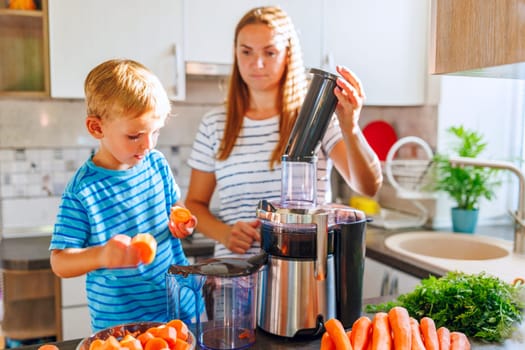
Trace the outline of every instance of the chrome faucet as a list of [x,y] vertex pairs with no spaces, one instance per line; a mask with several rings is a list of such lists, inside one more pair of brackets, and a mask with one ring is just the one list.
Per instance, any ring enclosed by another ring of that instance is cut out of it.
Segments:
[[525,255],[525,177],[521,170],[513,164],[509,162],[502,161],[484,160],[475,158],[461,157],[451,157],[449,160],[452,166],[476,166],[499,169],[509,170],[518,176],[519,182],[519,198],[517,211],[515,212],[510,211],[515,221],[514,226],[515,230],[514,235],[514,245],[513,249],[514,253]]

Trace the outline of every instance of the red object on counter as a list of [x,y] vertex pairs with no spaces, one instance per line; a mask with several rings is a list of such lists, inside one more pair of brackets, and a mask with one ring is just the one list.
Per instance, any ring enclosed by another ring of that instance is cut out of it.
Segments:
[[398,139],[397,135],[393,127],[388,122],[380,120],[372,121],[363,128],[363,133],[367,141],[371,147],[377,155],[380,161],[385,161],[387,156],[388,152],[392,146]]

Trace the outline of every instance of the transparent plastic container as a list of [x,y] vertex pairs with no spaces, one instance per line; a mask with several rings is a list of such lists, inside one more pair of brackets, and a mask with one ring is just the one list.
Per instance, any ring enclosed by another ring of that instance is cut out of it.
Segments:
[[[202,349],[218,350],[231,349],[247,349],[255,343],[257,300],[257,289],[258,271],[266,261],[266,256],[261,260],[252,264],[249,260],[238,258],[213,258],[199,264],[187,266],[181,266],[173,265],[167,275],[167,287],[168,315],[170,319],[179,318],[179,307],[181,291],[186,288],[192,291],[196,301],[195,317],[190,326],[196,330],[197,342]],[[204,309],[204,313],[198,312]]]

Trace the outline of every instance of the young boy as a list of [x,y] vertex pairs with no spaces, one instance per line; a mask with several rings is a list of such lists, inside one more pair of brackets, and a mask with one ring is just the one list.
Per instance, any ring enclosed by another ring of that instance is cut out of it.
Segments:
[[[118,324],[142,321],[167,321],[166,286],[165,275],[171,264],[188,265],[180,240],[192,231],[196,221],[194,216],[189,224],[175,224],[169,220],[170,208],[179,201],[181,194],[166,160],[161,153],[154,149],[160,130],[164,125],[171,108],[169,99],[158,78],[141,64],[130,60],[109,60],[95,67],[88,75],[85,82],[87,111],[86,126],[88,131],[99,143],[98,151],[78,169],[64,191],[50,245],[52,269],[57,276],[64,278],[87,274],[86,287],[92,330],[96,331]],[[139,254],[129,244],[132,237],[139,233],[150,233],[157,240],[157,252],[152,264],[141,264]],[[195,315],[194,298],[187,293],[182,296],[182,318],[189,319]]]

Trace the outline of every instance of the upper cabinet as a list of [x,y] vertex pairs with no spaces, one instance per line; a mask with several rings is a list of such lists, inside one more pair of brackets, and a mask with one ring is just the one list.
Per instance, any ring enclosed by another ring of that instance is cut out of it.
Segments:
[[[363,83],[367,98],[366,105],[404,106],[425,104],[428,73],[428,30],[430,18],[430,0],[276,0],[221,0],[220,5],[214,0],[42,0],[42,11],[17,11],[0,8],[0,49],[2,53],[2,65],[0,69],[0,96],[13,92],[20,96],[36,94],[56,98],[84,98],[83,84],[87,74],[94,66],[109,58],[131,58],[145,64],[161,79],[172,100],[185,99],[185,81],[187,74],[229,75],[233,58],[234,29],[241,16],[251,7],[274,4],[282,7],[291,17],[298,32],[306,67],[322,68],[333,71],[336,65],[345,65],[356,73]],[[455,0],[442,0],[451,3]],[[485,0],[491,3],[498,0]]]
[[525,40],[525,19],[523,15],[525,0],[432,0],[430,68],[431,73],[440,74],[447,74],[454,73],[460,75],[525,79]]
[[0,2],[0,51],[1,55],[0,74],[0,96],[25,97],[36,97],[49,96],[49,72],[48,65],[47,0],[41,0],[41,7],[34,10],[14,10],[6,8],[6,1]]
[[51,97],[62,98],[84,98],[83,82],[91,69],[105,60],[113,58],[129,58],[141,62],[153,71],[163,83],[171,99],[177,100],[184,99],[185,83],[182,18],[183,14],[182,0],[158,0],[154,1],[132,0],[49,0],[49,32]]
[[354,71],[359,77],[363,84],[367,98],[366,105],[421,105],[425,103],[425,97],[427,81],[427,51],[429,19],[429,1],[425,0],[325,0],[324,29],[324,68],[333,69],[335,65],[344,65]]
[[319,67],[321,61],[322,1],[316,0],[283,0],[279,1],[247,0],[242,1],[234,0],[222,0],[219,7],[214,0],[184,0],[184,14],[185,58],[187,63],[188,73],[205,74],[228,74],[233,60],[233,46],[235,26],[245,12],[254,7],[266,5],[278,5],[291,17],[297,30],[303,51],[305,66],[310,67]]

